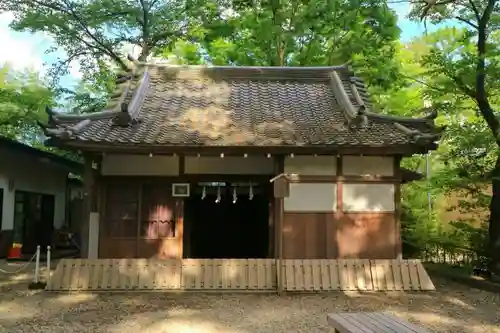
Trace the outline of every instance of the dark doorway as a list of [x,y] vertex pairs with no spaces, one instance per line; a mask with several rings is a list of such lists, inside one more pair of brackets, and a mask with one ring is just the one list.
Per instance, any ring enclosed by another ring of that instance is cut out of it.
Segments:
[[53,229],[55,205],[55,199],[53,195],[49,195],[30,192],[16,191],[15,198],[15,215],[14,220],[15,240],[20,241],[23,245],[22,250],[24,254],[31,254],[36,252],[37,244],[44,248],[51,243]]
[[4,230],[2,229],[3,225],[3,219],[2,221],[3,213],[3,190],[4,189],[0,188],[0,230]]
[[[269,188],[263,184],[252,184],[252,191],[248,184],[212,183],[200,183],[193,188],[189,199],[185,200],[185,218],[189,240],[188,257],[195,258],[266,258],[268,254],[269,236]],[[236,189],[236,198],[234,193]]]

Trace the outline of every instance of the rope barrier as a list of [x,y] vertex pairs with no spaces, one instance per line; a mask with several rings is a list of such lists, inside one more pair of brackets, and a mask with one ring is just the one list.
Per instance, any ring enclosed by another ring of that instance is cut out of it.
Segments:
[[14,274],[18,273],[22,270],[28,267],[28,265],[32,263],[35,258],[36,258],[38,251],[34,254],[28,262],[14,271],[9,271],[1,269],[0,268],[0,273],[9,274]]

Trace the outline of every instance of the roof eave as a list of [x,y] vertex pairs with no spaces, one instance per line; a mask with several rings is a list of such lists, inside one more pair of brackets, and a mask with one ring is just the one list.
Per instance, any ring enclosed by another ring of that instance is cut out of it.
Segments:
[[9,150],[29,155],[31,157],[36,158],[40,160],[48,160],[49,162],[66,169],[69,171],[77,173],[81,173],[83,169],[83,165],[80,163],[61,156],[55,154],[50,152],[44,151],[4,137],[0,137],[0,146],[4,147]]
[[52,146],[73,150],[100,153],[165,154],[184,154],[188,155],[200,153],[209,154],[218,154],[222,153],[227,154],[242,154],[246,153],[267,154],[291,154],[346,155],[393,155],[410,156],[416,154],[423,154],[438,148],[438,144],[434,141],[422,142],[415,144],[385,145],[331,145],[325,144],[290,146],[285,145],[273,146],[252,146],[248,145],[230,146],[186,145],[147,144],[149,143],[123,143],[94,141],[72,140],[63,140],[56,138],[51,138],[45,143]]

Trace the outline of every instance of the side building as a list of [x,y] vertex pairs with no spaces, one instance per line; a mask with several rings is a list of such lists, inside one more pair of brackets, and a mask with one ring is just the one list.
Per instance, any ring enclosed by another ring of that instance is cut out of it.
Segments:
[[52,243],[54,230],[68,223],[71,219],[76,220],[75,216],[71,216],[71,196],[76,197],[81,189],[81,184],[69,177],[70,173],[77,175],[82,173],[83,165],[54,154],[40,150],[0,136],[0,220],[1,224],[0,239],[0,257],[5,257],[14,242],[22,244],[22,253],[28,256],[35,253],[37,245],[46,246]]

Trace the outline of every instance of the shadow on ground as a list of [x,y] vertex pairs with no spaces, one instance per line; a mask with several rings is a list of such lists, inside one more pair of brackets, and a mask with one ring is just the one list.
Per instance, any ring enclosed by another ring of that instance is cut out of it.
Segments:
[[431,278],[440,278],[450,280],[468,287],[478,289],[484,291],[500,294],[500,277],[494,276],[490,279],[486,279],[478,277],[472,276],[472,267],[453,267],[452,265],[444,264],[436,264],[428,263],[424,265],[427,271],[431,276]]
[[0,293],[0,331],[15,332],[127,332],[230,333],[301,332],[331,332],[326,323],[326,313],[340,311],[388,311],[428,328],[432,332],[500,332],[500,320],[499,316],[500,298],[498,294],[467,288],[459,284],[437,278],[435,282],[438,292],[404,293],[341,293],[291,294],[279,297],[274,294],[253,294],[149,293],[130,292],[126,293],[53,293],[26,290],[29,281],[12,285]]

